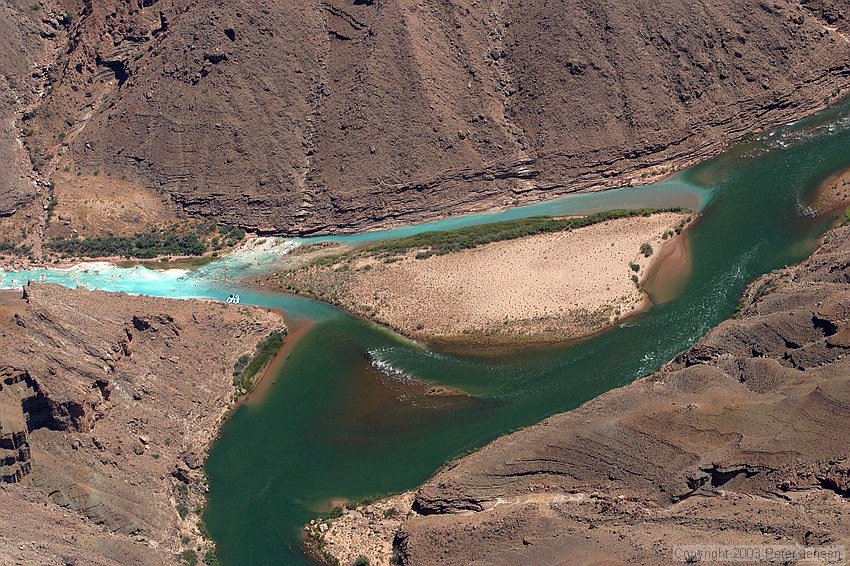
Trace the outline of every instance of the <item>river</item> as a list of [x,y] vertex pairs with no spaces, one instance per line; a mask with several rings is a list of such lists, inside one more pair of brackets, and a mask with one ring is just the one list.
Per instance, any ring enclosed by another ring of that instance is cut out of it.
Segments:
[[[328,509],[331,498],[358,500],[410,489],[424,481],[448,459],[480,446],[509,431],[572,408],[604,392],[652,372],[733,312],[745,285],[761,274],[806,259],[836,216],[816,213],[808,203],[817,187],[825,178],[850,165],[850,101],[816,115],[734,146],[720,156],[652,186],[566,197],[493,214],[478,214],[380,232],[332,238],[354,243],[430,230],[542,214],[571,214],[623,207],[683,205],[703,212],[687,233],[694,266],[680,295],[583,342],[539,351],[483,356],[455,355],[426,348],[324,304],[302,298],[241,289],[242,302],[285,309],[288,319],[309,318],[315,323],[294,347],[288,360],[259,401],[240,405],[225,425],[205,467],[211,484],[205,520],[217,544],[222,564],[310,564],[300,549],[302,524]],[[236,289],[240,277],[274,268],[297,241],[266,240],[251,249],[194,270],[155,272],[140,267],[123,269],[98,263],[73,269],[0,272],[0,286],[11,286],[42,277],[56,283],[171,297],[225,297]],[[418,380],[460,388],[470,395],[438,397],[412,394],[405,383]]]

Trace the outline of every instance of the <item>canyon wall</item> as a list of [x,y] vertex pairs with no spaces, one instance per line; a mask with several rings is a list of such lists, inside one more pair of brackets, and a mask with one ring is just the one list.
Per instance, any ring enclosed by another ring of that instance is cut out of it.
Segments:
[[36,170],[44,176],[58,170],[61,194],[84,192],[97,175],[107,175],[117,192],[150,189],[188,213],[264,232],[292,234],[359,230],[546,198],[578,190],[635,184],[719,152],[727,142],[753,130],[793,120],[824,105],[850,83],[847,8],[842,2],[725,0],[708,4],[678,0],[623,2],[607,0],[507,1],[499,0],[322,0],[245,0],[226,2],[211,0],[69,0],[41,25],[63,42],[55,61],[43,66],[44,95],[33,114],[19,122]]

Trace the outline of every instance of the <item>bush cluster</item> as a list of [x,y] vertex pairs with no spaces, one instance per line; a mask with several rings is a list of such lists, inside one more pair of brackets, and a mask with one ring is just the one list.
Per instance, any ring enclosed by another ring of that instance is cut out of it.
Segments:
[[142,259],[150,259],[162,256],[201,256],[211,248],[217,250],[223,247],[235,245],[245,237],[245,231],[240,228],[225,226],[214,226],[202,224],[184,232],[179,232],[173,227],[165,229],[153,229],[130,236],[100,236],[85,238],[58,238],[46,243],[45,248],[66,256],[83,257],[120,257]]
[[194,233],[182,235],[150,231],[136,234],[132,236],[102,236],[87,238],[55,239],[45,244],[48,249],[71,256],[86,257],[100,257],[115,256],[144,259],[149,259],[166,255],[176,255],[195,256],[202,255],[207,249],[207,245]]
[[269,334],[257,347],[253,357],[245,355],[241,356],[237,361],[234,370],[234,384],[243,389],[248,390],[253,386],[255,378],[260,371],[270,362],[281,346],[287,333],[284,331],[276,331]]

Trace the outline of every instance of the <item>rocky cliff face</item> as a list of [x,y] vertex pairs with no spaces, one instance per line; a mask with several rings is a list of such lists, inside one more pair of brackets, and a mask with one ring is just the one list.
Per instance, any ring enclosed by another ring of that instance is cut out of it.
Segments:
[[[673,563],[673,544],[847,544],[850,540],[850,514],[846,513],[850,474],[850,413],[850,226],[836,230],[822,249],[801,266],[767,275],[752,285],[741,317],[723,323],[656,374],[602,396],[575,410],[497,440],[478,452],[458,460],[421,487],[395,522],[395,541],[401,564],[662,564]],[[379,541],[369,542],[369,532],[382,532],[381,528],[353,527],[354,555],[363,548],[381,548]],[[330,536],[344,540],[348,533],[335,525]]]
[[791,120],[820,106],[850,81],[846,4],[832,0],[722,1],[710,5],[682,0],[619,2],[604,0],[519,1],[483,0],[420,1],[278,0],[219,2],[211,0],[71,0],[67,47],[48,70],[52,87],[26,125],[28,148],[37,150],[36,167],[48,173],[53,166],[72,172],[61,182],[85,187],[96,174],[109,173],[119,187],[142,186],[162,191],[188,212],[263,231],[289,233],[355,230],[548,197],[576,190],[629,184],[720,151],[726,142],[756,128]]
[[[232,382],[233,363],[241,354],[252,353],[259,340],[283,326],[279,316],[260,309],[197,301],[177,301],[68,289],[46,284],[29,284],[24,293],[0,292],[0,424],[0,480],[20,485],[0,489],[0,500],[19,500],[23,510],[36,506],[47,496],[52,510],[17,513],[0,520],[0,540],[55,540],[56,544],[42,549],[41,559],[67,558],[89,563],[168,563],[185,548],[198,548],[197,507],[203,499],[204,481],[199,467],[236,390]],[[33,539],[24,534],[44,514],[46,530]],[[77,549],[68,538],[77,531],[81,539]],[[21,556],[29,556],[28,549],[21,545]]]

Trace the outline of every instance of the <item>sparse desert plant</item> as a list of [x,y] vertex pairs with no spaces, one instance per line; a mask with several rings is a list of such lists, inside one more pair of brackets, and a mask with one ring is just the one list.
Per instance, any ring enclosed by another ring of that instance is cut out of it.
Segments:
[[646,257],[650,257],[653,253],[653,249],[650,243],[648,242],[644,242],[640,247],[640,252]]

